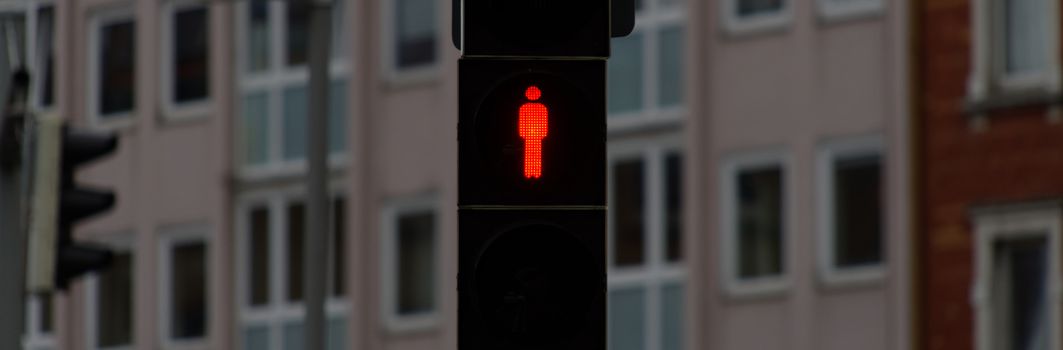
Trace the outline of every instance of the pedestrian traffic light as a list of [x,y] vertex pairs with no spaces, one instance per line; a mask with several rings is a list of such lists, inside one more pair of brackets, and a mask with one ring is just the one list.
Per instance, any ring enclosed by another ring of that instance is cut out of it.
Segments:
[[606,63],[611,33],[627,34],[631,28],[610,28],[610,0],[462,0],[458,42],[464,55],[459,61],[458,182],[459,265],[458,350],[516,349],[603,350],[606,346],[605,192],[606,90]]
[[87,272],[103,269],[110,264],[112,255],[111,251],[102,247],[74,241],[72,235],[73,226],[79,221],[106,211],[112,208],[115,202],[115,194],[111,191],[82,187],[75,182],[75,171],[80,166],[102,157],[114,151],[117,145],[117,137],[112,133],[83,130],[65,127],[62,132],[60,163],[60,187],[56,251],[55,280],[57,289],[65,290],[71,280]]
[[466,59],[459,62],[459,140],[459,171],[460,205],[603,205],[605,196],[605,105],[605,60],[515,60]]

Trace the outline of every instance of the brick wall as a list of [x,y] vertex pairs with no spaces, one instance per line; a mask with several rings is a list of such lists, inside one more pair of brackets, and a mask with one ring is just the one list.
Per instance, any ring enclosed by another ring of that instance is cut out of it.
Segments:
[[973,349],[974,311],[969,301],[974,267],[973,234],[968,212],[973,206],[1000,203],[1011,203],[1063,197],[1063,123],[1048,123],[1048,106],[1040,105],[997,110],[987,114],[985,128],[976,131],[962,107],[971,65],[972,31],[971,4],[966,0],[925,0],[912,2],[917,6],[918,23],[915,88],[919,89],[917,115],[915,119],[918,146],[915,183],[919,210],[917,241],[920,261],[917,297],[921,339],[918,343],[922,349]]

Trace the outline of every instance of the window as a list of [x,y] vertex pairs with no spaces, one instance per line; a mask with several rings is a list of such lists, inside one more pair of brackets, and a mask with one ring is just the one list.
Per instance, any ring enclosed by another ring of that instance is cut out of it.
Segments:
[[166,8],[162,23],[163,41],[163,86],[161,90],[169,117],[189,116],[190,113],[203,113],[203,111],[186,111],[192,107],[200,106],[210,97],[210,63],[210,17],[207,5],[195,1],[175,0],[162,5]]
[[172,345],[188,343],[201,344],[207,333],[209,310],[209,301],[208,247],[203,227],[179,227],[163,233],[161,238],[160,259],[160,303],[162,311],[161,333],[165,342]]
[[[261,178],[299,173],[305,170],[308,99],[308,72],[305,64],[308,57],[308,12],[299,6],[289,6],[284,2],[271,2],[263,0],[249,0],[238,5],[238,27],[241,36],[248,40],[237,44],[241,62],[240,89],[241,119],[236,128],[241,175],[248,178]],[[348,68],[346,60],[341,59],[342,42],[338,39],[345,36],[334,33],[333,55],[328,115],[330,163],[334,166],[341,166],[345,160],[341,155],[347,148],[347,119],[349,105],[347,76]],[[333,12],[334,28],[345,28],[343,21],[344,1],[336,1]]]
[[832,142],[825,145],[820,153],[818,163],[819,170],[817,185],[819,193],[818,226],[820,231],[819,262],[821,275],[828,284],[877,280],[883,275],[882,266],[884,255],[884,220],[881,142],[878,137],[863,137]]
[[645,4],[640,3],[637,12],[636,28],[628,37],[612,39],[612,55],[608,69],[609,96],[608,101],[609,122],[614,128],[647,121],[679,118],[683,104],[684,32],[685,15],[683,7],[675,1],[659,0],[647,0]]
[[[242,349],[281,350],[302,347],[303,321],[303,290],[302,250],[306,219],[306,206],[301,198],[290,196],[290,192],[272,192],[252,196],[239,212],[241,231],[239,269],[244,271],[240,288]],[[345,345],[346,310],[344,266],[346,223],[343,197],[334,197],[331,204],[330,249],[327,284],[329,292],[326,299],[327,335],[327,349],[342,349]]]
[[677,350],[683,348],[683,333],[684,275],[682,266],[681,199],[682,157],[671,140],[656,140],[645,144],[626,142],[611,147],[610,169],[609,254],[608,341],[610,350],[640,349],[661,350]]
[[36,31],[33,37],[35,44],[33,64],[32,69],[34,73],[33,93],[35,106],[41,109],[48,109],[54,105],[55,93],[55,59],[54,55],[55,45],[54,41],[55,33],[55,7],[50,3],[37,5],[36,10],[32,10],[31,15],[35,22],[33,27]]
[[383,21],[391,27],[386,30],[391,34],[390,42],[392,46],[385,62],[388,62],[393,75],[430,71],[435,69],[439,58],[438,29],[436,5],[436,0],[390,0],[389,11],[386,17],[391,21]]
[[50,293],[43,293],[29,296],[26,306],[26,320],[25,327],[26,331],[23,340],[23,350],[49,350],[56,349],[56,343],[54,333],[53,302],[53,295]]
[[977,0],[973,3],[974,19],[972,30],[974,47],[972,76],[968,88],[969,98],[976,101],[996,95],[1037,92],[1058,92],[1059,88],[1059,11],[1058,2],[1045,0]]
[[1052,311],[1061,308],[1060,296],[1056,288],[1060,282],[1060,209],[1057,204],[1033,203],[1006,207],[983,208],[976,210],[973,217],[977,238],[977,261],[974,300],[977,313],[977,327],[976,339],[977,349],[1055,349],[1060,347],[1060,314]]
[[88,318],[90,349],[124,349],[133,347],[135,317],[134,308],[134,262],[134,256],[127,246],[114,252],[110,266],[91,278],[89,282],[87,299],[89,307]]
[[730,293],[736,295],[751,295],[779,291],[784,287],[786,234],[787,217],[786,202],[786,161],[780,154],[765,153],[740,156],[727,160],[722,168],[721,184],[722,206],[721,220],[724,237],[723,249],[725,285]]
[[728,33],[737,35],[761,32],[781,28],[790,22],[792,4],[790,0],[725,0],[721,2],[724,28]]
[[439,250],[438,225],[434,199],[428,198],[422,198],[405,202],[393,204],[384,213],[384,232],[383,277],[385,320],[388,327],[394,331],[401,331],[433,327],[437,321],[439,297]]
[[21,6],[16,8],[0,9],[0,44],[0,77],[4,77],[0,82],[0,95],[5,97],[9,95],[10,81],[9,76],[19,68],[25,65],[26,61],[27,50],[25,41],[27,27],[25,15]]
[[89,86],[91,113],[99,123],[107,123],[130,116],[134,109],[136,97],[136,26],[131,10],[122,10],[97,13],[92,20],[92,27],[90,37],[90,71],[91,77]]

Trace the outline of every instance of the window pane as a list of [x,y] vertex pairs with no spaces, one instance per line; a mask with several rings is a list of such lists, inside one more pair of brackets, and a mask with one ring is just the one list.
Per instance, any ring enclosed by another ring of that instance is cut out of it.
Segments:
[[641,109],[643,105],[643,42],[641,33],[632,33],[629,37],[612,39],[612,56],[608,65],[608,112],[612,114],[636,111]]
[[329,102],[330,106],[329,110],[328,139],[330,153],[342,153],[346,150],[347,144],[347,118],[348,104],[350,100],[347,94],[347,87],[348,85],[346,80],[337,80],[332,83]]
[[132,111],[135,101],[135,23],[131,20],[125,20],[101,26],[99,36],[100,40],[99,57],[99,111],[100,115],[105,115]]
[[1044,12],[1047,8],[1045,0],[1005,0],[1006,26],[1006,66],[1007,73],[1023,73],[1038,72],[1045,68],[1047,61],[1047,48],[1048,16]]
[[738,2],[737,10],[739,16],[743,17],[748,16],[772,14],[781,11],[784,0],[734,0]]
[[782,170],[778,166],[774,167],[742,171],[738,176],[738,250],[738,277],[743,278],[752,278],[776,275],[782,273],[782,222],[783,218],[782,205]]
[[97,296],[97,338],[99,347],[109,347],[127,345],[132,344],[133,311],[132,256],[130,252],[116,252],[113,256],[110,266],[99,274]]
[[303,323],[299,322],[291,322],[293,323],[288,323],[283,326],[283,345],[282,350],[299,350],[303,349],[304,341],[303,339],[304,335]]
[[243,350],[261,350],[270,348],[269,328],[265,326],[252,326],[244,329],[243,336]]
[[245,162],[250,165],[260,165],[269,161],[269,137],[270,133],[268,99],[268,95],[262,91],[245,95],[243,101],[243,132],[245,152]]
[[436,35],[436,5],[434,0],[395,0],[396,6],[395,13],[396,17],[395,21],[396,25],[395,32],[397,36],[396,51],[397,67],[401,69],[427,65],[433,63],[436,59],[437,52]]
[[346,202],[344,198],[338,198],[333,201],[333,227],[332,256],[332,295],[338,297],[345,295],[346,280],[345,277],[346,251],[345,247],[346,235]]
[[681,26],[665,27],[660,32],[660,36],[659,40],[660,46],[660,56],[658,64],[659,76],[658,86],[659,96],[659,105],[665,107],[670,107],[678,105],[682,102],[683,94],[683,47],[684,43],[683,34],[683,30]]
[[41,84],[44,84],[39,88],[38,103],[42,106],[53,106],[54,98],[54,30],[55,26],[54,7],[50,5],[39,7],[37,14],[37,61],[36,74],[42,78]]
[[837,266],[855,266],[880,263],[882,259],[881,185],[880,178],[881,169],[879,156],[868,156],[836,160],[834,164],[834,192],[835,262]]
[[51,333],[53,330],[53,297],[52,293],[48,292],[37,296],[40,306],[40,322],[39,329],[41,333]]
[[248,23],[249,23],[247,43],[248,46],[247,59],[248,72],[258,72],[268,69],[270,65],[270,30],[269,19],[270,5],[268,0],[248,0],[249,16]]
[[177,11],[174,15],[174,25],[173,29],[174,41],[173,94],[173,101],[178,102],[184,102],[204,99],[208,96],[209,86],[209,19],[207,7],[196,7]]
[[407,213],[398,218],[398,235],[397,239],[398,257],[398,313],[402,315],[429,312],[435,310],[435,249],[436,241],[434,229],[435,215],[430,212]]
[[206,254],[206,244],[201,242],[176,245],[173,249],[171,292],[171,336],[179,339],[204,337],[206,331],[207,307]]
[[665,176],[665,240],[665,257],[668,262],[675,262],[681,260],[683,251],[682,240],[682,229],[683,225],[682,206],[682,190],[683,186],[682,179],[682,156],[678,153],[669,153],[665,158],[664,170]]
[[250,305],[259,306],[269,303],[270,287],[270,254],[269,213],[267,208],[263,207],[253,208],[250,215],[250,228],[249,239],[250,259],[249,263],[250,275],[249,294]]
[[997,305],[992,309],[1000,314],[993,319],[996,323],[994,329],[1001,335],[996,338],[996,348],[1017,349],[1048,350],[1049,325],[1046,299],[1048,286],[1047,275],[1048,258],[1046,239],[1041,237],[996,242],[995,247],[993,302]]
[[645,327],[644,322],[646,315],[644,302],[646,293],[640,288],[628,288],[611,291],[608,301],[609,307],[608,313],[609,321],[609,350],[642,350],[645,343]]
[[333,0],[332,25],[332,42],[331,53],[333,58],[346,57],[347,53],[347,42],[350,37],[348,33],[346,22],[346,5],[347,0]]
[[684,289],[683,285],[677,283],[663,286],[661,292],[661,350],[683,350],[683,343],[684,293]]
[[613,215],[614,241],[614,263],[618,266],[625,266],[641,264],[644,259],[644,252],[645,238],[644,229],[643,166],[643,160],[628,160],[615,163],[613,167],[613,193],[615,210]]
[[342,350],[347,349],[346,342],[347,325],[344,317],[331,318],[328,322],[327,329],[326,350]]
[[306,152],[307,121],[306,121],[308,109],[307,102],[307,92],[305,86],[298,86],[285,89],[283,93],[284,113],[283,147],[285,160],[293,160],[305,158]]
[[303,246],[304,232],[306,223],[305,218],[305,207],[303,203],[293,203],[288,206],[287,211],[287,240],[286,244],[287,248],[287,300],[293,302],[301,301],[303,289]]
[[[301,65],[306,63],[308,56],[308,43],[310,10],[309,6],[287,6],[287,12],[286,61],[289,66]],[[297,5],[297,2],[292,3]]]

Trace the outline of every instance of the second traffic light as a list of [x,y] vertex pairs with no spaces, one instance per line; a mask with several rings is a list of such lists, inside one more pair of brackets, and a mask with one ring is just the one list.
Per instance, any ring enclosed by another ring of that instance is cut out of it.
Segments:
[[87,272],[103,269],[110,264],[112,252],[106,248],[85,243],[76,242],[72,236],[72,229],[78,221],[104,212],[114,207],[115,197],[113,191],[88,188],[75,183],[75,173],[78,167],[113,152],[117,145],[117,137],[112,133],[94,132],[67,127],[63,129],[62,138],[60,169],[59,222],[57,228],[55,278],[57,289],[65,290],[71,280]]

